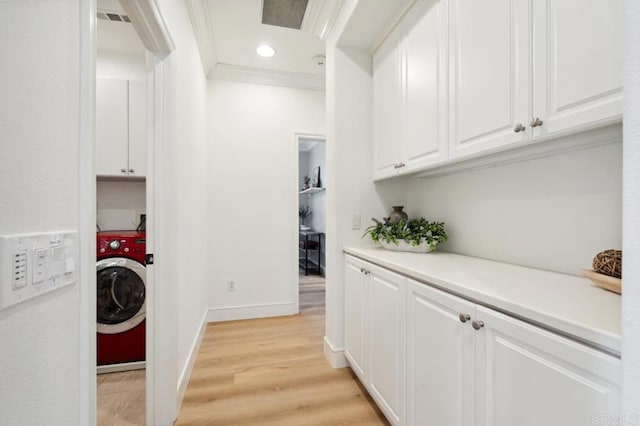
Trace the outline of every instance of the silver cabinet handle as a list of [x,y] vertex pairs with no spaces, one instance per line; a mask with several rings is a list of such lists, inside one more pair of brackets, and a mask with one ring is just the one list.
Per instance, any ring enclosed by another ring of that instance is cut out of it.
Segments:
[[130,173],[134,173],[136,171],[132,168],[130,168],[129,171]]
[[460,313],[459,315],[459,319],[462,323],[466,323],[471,318],[469,314]]
[[516,133],[518,133],[526,130],[526,127],[522,124],[520,123],[518,123],[514,126],[513,131]]
[[122,173],[126,173],[128,171],[126,169],[122,168],[121,171]]
[[478,330],[485,326],[484,322],[482,321],[478,321],[474,320],[473,322],[472,320],[472,327],[476,330]]
[[540,118],[536,117],[530,122],[530,126],[533,128],[541,126],[543,123],[543,122]]

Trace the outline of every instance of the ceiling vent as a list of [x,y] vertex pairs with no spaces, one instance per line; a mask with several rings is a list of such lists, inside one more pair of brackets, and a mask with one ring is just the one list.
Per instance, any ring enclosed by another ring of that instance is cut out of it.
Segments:
[[97,14],[97,18],[103,20],[119,22],[124,22],[129,23],[131,22],[128,16],[110,12],[98,12]]
[[295,29],[299,29],[301,28],[305,12],[308,4],[308,0],[263,0],[262,11],[262,22],[263,24]]

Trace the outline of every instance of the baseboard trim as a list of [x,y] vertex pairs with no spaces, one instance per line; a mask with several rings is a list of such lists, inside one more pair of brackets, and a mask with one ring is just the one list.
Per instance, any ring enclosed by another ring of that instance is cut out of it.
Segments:
[[187,389],[190,378],[194,368],[198,353],[200,349],[207,323],[207,317],[208,313],[205,309],[201,322],[198,333],[191,347],[187,361],[183,369],[179,379],[177,393],[177,412],[179,412]]
[[285,303],[250,305],[245,305],[216,308],[208,308],[207,322],[218,322],[236,320],[260,318],[293,315],[297,313],[294,303],[287,302]]
[[346,357],[343,349],[336,349],[331,343],[325,335],[324,338],[324,353],[325,357],[333,369],[348,367],[350,366],[350,364]]
[[146,368],[146,361],[135,361],[137,362],[132,362],[116,364],[101,365],[97,366],[96,370],[97,374],[101,374],[119,372],[144,369]]

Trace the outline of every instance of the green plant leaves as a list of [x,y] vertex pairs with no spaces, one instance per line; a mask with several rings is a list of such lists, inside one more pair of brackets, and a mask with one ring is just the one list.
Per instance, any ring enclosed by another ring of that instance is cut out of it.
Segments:
[[414,246],[418,245],[425,240],[432,250],[441,242],[447,241],[448,237],[445,231],[443,222],[430,222],[423,218],[416,218],[408,221],[402,220],[396,223],[390,223],[385,220],[384,223],[374,219],[375,224],[367,228],[362,236],[370,235],[371,239],[377,242],[382,240],[388,243],[393,243],[398,245],[398,241],[403,239]]

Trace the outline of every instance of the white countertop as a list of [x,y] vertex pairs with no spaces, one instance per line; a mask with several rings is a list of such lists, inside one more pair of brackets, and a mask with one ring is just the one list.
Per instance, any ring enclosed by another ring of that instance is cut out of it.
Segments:
[[428,283],[478,303],[544,326],[619,355],[621,351],[621,296],[597,287],[586,278],[513,265],[450,253],[438,252],[425,254],[387,251],[379,247],[345,247],[344,252],[422,282]]

